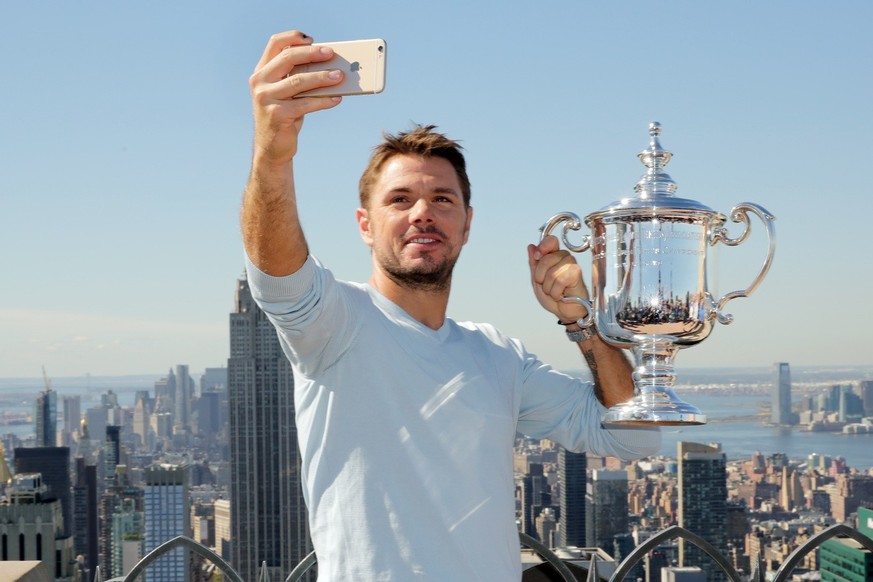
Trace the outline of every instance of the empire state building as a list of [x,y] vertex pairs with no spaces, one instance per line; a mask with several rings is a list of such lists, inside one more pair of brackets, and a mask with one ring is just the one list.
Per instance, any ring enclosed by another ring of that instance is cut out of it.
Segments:
[[252,298],[247,281],[244,277],[237,282],[234,312],[230,314],[230,357],[228,361],[228,380],[231,480],[231,563],[244,580],[256,580],[261,562],[266,562],[270,579],[282,580],[311,550],[308,532],[308,522],[300,482],[300,466],[293,399],[294,385],[291,366],[281,349],[275,329]]

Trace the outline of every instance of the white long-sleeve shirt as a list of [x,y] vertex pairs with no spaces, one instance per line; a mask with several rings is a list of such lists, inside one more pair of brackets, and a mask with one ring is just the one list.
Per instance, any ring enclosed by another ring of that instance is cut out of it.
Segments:
[[605,409],[596,399],[590,384],[555,371],[490,325],[447,321],[438,331],[425,327],[369,285],[338,281],[311,256],[297,274],[273,278],[246,262],[252,295],[272,320],[294,369],[297,432],[302,459],[303,486],[321,581],[508,581],[522,578],[514,502],[513,449],[516,430],[532,437],[553,439],[570,449],[630,459],[654,453],[661,443],[658,431],[639,429],[601,430],[600,418]]

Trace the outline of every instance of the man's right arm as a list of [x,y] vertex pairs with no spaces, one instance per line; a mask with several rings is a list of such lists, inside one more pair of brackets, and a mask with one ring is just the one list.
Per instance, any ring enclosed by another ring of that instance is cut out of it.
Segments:
[[340,102],[340,98],[315,97],[293,98],[296,94],[311,89],[335,84],[343,80],[340,71],[294,74],[295,65],[328,60],[334,55],[331,50],[312,47],[312,38],[296,30],[274,35],[270,40],[250,80],[254,117],[254,144],[251,170],[243,198],[241,217],[242,236],[246,251],[253,264],[267,274],[279,277],[296,272],[307,259],[308,250],[298,214],[293,174],[293,158],[297,151],[299,134],[305,114],[333,107]]

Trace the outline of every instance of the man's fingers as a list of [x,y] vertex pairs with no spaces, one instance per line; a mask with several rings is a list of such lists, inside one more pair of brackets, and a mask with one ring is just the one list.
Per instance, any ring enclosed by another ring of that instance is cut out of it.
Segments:
[[293,30],[275,34],[271,37],[266,46],[261,58],[255,69],[259,70],[272,60],[287,47],[302,45],[308,45],[312,43],[313,38],[298,30]]
[[534,257],[540,252],[540,257],[536,262],[536,267],[534,273],[535,281],[540,284],[544,282],[549,272],[556,266],[568,259],[574,261],[570,256],[568,251],[560,251],[543,254],[540,249],[540,247],[536,247],[534,251]]
[[[326,59],[331,57],[332,51],[319,51],[310,47],[301,47],[301,51],[287,59],[276,58],[259,71],[252,75],[250,81],[252,97],[258,108],[270,110],[271,116],[281,119],[298,117],[310,112],[329,108],[338,104],[340,100],[324,98],[304,98],[294,99],[295,96],[306,91],[340,83],[344,74],[338,70],[327,70],[289,75],[280,73],[293,65],[287,64],[294,62],[309,62],[310,55],[319,54],[318,58]],[[297,49],[290,49],[282,53],[292,53]]]
[[276,57],[256,73],[267,82],[278,82],[295,74],[299,71],[305,73],[308,64],[328,61],[334,57],[334,51],[329,47],[303,46],[305,47],[290,47],[280,52]]
[[291,75],[274,84],[277,99],[289,99],[309,90],[335,85],[341,82],[344,76],[342,71],[338,70],[328,70],[309,73],[301,73]]
[[[300,74],[307,76],[306,65],[330,60],[334,54],[333,50],[328,47],[288,47],[267,63],[258,67],[250,77],[249,82],[252,89],[261,84],[281,83]],[[327,71],[317,71],[326,75]],[[340,78],[334,81],[339,82]]]
[[548,235],[543,238],[543,240],[536,246],[541,255],[546,255],[558,251],[560,248],[560,244],[557,238],[553,235]]
[[537,265],[534,276],[535,282],[542,286],[543,291],[553,299],[558,301],[567,294],[576,295],[581,292],[580,288],[581,280],[581,269],[575,259],[567,251],[562,251],[543,256]]

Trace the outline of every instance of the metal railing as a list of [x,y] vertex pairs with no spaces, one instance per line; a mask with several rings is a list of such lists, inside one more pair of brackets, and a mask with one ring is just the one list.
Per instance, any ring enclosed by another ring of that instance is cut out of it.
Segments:
[[[678,538],[686,540],[703,550],[733,582],[743,582],[743,578],[724,555],[703,538],[679,526],[673,526],[659,532],[635,548],[619,565],[608,582],[619,582],[655,548],[665,542]],[[163,555],[179,547],[184,547],[210,561],[223,573],[229,582],[244,582],[238,573],[220,556],[202,544],[184,536],[178,536],[158,546],[141,559],[126,576],[113,578],[105,582],[134,582],[152,563]],[[805,556],[826,541],[837,536],[845,536],[854,540],[873,553],[873,539],[844,524],[837,524],[811,537],[793,551],[779,567],[771,582],[787,582],[795,568]],[[536,552],[559,573],[565,582],[576,582],[577,580],[564,561],[547,547],[532,537],[520,532],[520,543]],[[318,561],[313,551],[290,572],[284,582],[298,582]],[[757,556],[749,579],[753,582],[759,582],[765,580],[760,556]],[[266,564],[262,564],[258,577],[258,582],[270,582]],[[596,570],[596,561],[592,555],[588,573]],[[93,582],[104,582],[98,567]]]

